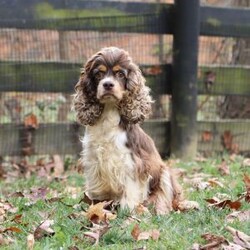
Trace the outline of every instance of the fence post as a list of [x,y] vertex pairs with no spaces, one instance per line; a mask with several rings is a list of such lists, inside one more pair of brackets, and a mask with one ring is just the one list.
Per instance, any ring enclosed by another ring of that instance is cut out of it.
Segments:
[[199,0],[175,0],[174,25],[174,31],[173,48],[174,52],[173,59],[172,99],[172,109],[171,132],[171,154],[172,156],[184,159],[191,159],[195,156],[197,149],[197,128],[196,124],[197,104],[197,72],[199,25]]

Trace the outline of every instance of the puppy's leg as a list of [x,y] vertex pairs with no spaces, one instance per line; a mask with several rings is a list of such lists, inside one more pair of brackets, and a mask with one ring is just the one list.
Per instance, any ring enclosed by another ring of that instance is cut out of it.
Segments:
[[155,206],[156,213],[159,214],[167,214],[173,210],[173,204],[174,202],[178,203],[178,200],[181,199],[182,193],[181,187],[180,186],[177,181],[177,180],[173,174],[170,169],[164,169],[161,176],[159,189],[154,192],[150,198],[153,202]]
[[120,201],[120,205],[123,209],[127,207],[128,208],[131,210],[132,210],[146,199],[148,194],[148,181],[141,182],[138,180],[132,179],[131,177],[127,176],[126,182],[124,187],[124,191]]

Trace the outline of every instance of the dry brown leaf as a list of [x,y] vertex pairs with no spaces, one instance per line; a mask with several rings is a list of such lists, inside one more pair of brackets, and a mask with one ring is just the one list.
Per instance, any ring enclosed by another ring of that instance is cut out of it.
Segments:
[[136,240],[138,239],[140,233],[140,229],[138,224],[135,224],[131,232],[131,236]]
[[226,130],[221,137],[223,147],[230,153],[237,154],[239,151],[239,145],[235,143],[233,143],[233,136],[230,130]]
[[240,246],[236,244],[229,242],[227,244],[223,244],[222,247],[223,250],[245,250],[245,248],[243,248]]
[[141,231],[141,230],[138,224],[135,224],[135,225],[132,230],[131,232],[131,236],[137,241],[143,240],[147,240],[151,238],[151,239],[155,240],[155,241],[159,239],[160,235],[160,234],[159,230],[155,229],[147,231]]
[[30,128],[37,129],[38,127],[38,121],[36,116],[32,113],[30,114],[25,116],[24,121],[24,125],[26,128]]
[[226,221],[229,222],[233,222],[234,220],[238,220],[243,222],[246,221],[250,221],[250,210],[246,210],[248,211],[236,211],[226,216]]
[[135,210],[136,214],[140,215],[145,214],[149,214],[150,213],[148,209],[148,208],[141,204],[138,204],[140,205],[136,206]]
[[0,216],[8,212],[11,213],[15,213],[19,210],[17,208],[12,205],[12,204],[7,201],[4,201],[0,200]]
[[87,232],[84,232],[84,236],[85,236],[91,239],[93,244],[96,245],[100,244],[99,243],[100,238],[111,228],[108,224],[101,225],[93,223],[93,227],[89,229],[91,230]]
[[94,205],[90,205],[89,209],[87,210],[85,214],[88,219],[94,223],[106,222],[106,221],[115,219],[116,218],[116,214],[113,214],[112,212],[105,209],[104,208],[108,206],[113,202],[111,201],[108,202],[106,201],[102,202],[100,202]]
[[246,167],[250,167],[250,158],[245,158],[243,161],[243,166]]
[[160,235],[160,231],[156,229],[152,229],[154,230],[151,230],[151,238],[155,241],[159,239]]
[[177,210],[184,211],[194,210],[198,210],[200,209],[199,204],[198,202],[194,201],[185,200],[180,202],[179,203],[177,207]]
[[0,246],[7,245],[9,245],[14,242],[14,240],[8,236],[1,234],[0,235]]
[[209,142],[213,140],[213,135],[211,131],[203,131],[202,134],[202,141],[205,142]]
[[46,220],[44,221],[35,229],[34,234],[34,239],[37,240],[38,240],[46,236],[53,236],[55,233],[53,229],[51,229],[51,227],[54,223],[54,221],[52,220]]
[[249,249],[250,249],[250,236],[246,234],[231,227],[227,226],[226,229],[227,230],[233,235],[233,239],[234,243],[238,244],[239,245],[244,248]]
[[206,199],[204,200],[208,202],[209,204],[210,202],[210,207],[215,207],[223,209],[226,207],[228,207],[232,209],[238,210],[241,206],[241,202],[237,200],[236,201],[232,201],[228,199],[222,201],[218,201],[220,200],[216,198],[212,198],[210,199]]
[[22,231],[22,230],[16,227],[12,226],[12,227],[5,228],[4,230],[0,231],[0,232],[4,233],[10,231],[10,232],[21,233]]
[[33,234],[29,234],[27,237],[27,249],[29,250],[33,250],[35,241],[34,236]]
[[54,169],[54,177],[59,177],[63,174],[64,170],[64,165],[63,161],[59,155],[53,155]]
[[218,166],[218,169],[221,175],[230,175],[230,170],[229,166],[225,160],[221,161],[223,162]]
[[211,233],[205,233],[207,234],[203,234],[201,237],[207,241],[208,243],[202,246],[201,245],[199,249],[202,250],[215,249],[213,248],[221,246],[224,243],[228,241],[222,236],[215,235]]
[[224,187],[224,186],[220,181],[219,182],[217,178],[212,178],[208,180],[208,184],[209,183],[211,187],[217,187],[215,186]]

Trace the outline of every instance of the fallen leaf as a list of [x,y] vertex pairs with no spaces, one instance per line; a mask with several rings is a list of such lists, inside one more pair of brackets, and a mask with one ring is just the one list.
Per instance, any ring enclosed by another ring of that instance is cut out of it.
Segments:
[[87,232],[83,232],[85,233],[83,235],[93,240],[94,245],[98,245],[99,243],[100,238],[108,231],[111,227],[107,224],[102,225],[93,223],[93,227],[89,229],[91,230]]
[[231,227],[227,226],[226,229],[228,231],[233,235],[233,239],[234,243],[238,244],[239,245],[244,248],[249,249],[250,249],[250,236],[246,234]]
[[59,177],[63,174],[64,170],[64,164],[60,156],[58,155],[53,155],[54,167],[54,177]]
[[241,222],[250,221],[250,210],[246,210],[248,211],[236,211],[226,216],[226,221],[228,222],[232,222],[236,220],[243,221]]
[[250,158],[246,158],[242,161],[244,162],[242,163],[244,167],[250,167]]
[[197,210],[199,210],[200,209],[199,204],[198,202],[194,201],[185,200],[180,202],[179,203],[177,207],[177,210],[182,211]]
[[194,243],[192,246],[191,250],[200,250],[200,245],[198,243]]
[[112,212],[105,209],[104,208],[110,205],[113,201],[108,201],[110,202],[105,201],[104,202],[100,202],[94,205],[90,205],[89,209],[85,212],[87,218],[94,223],[106,222],[106,221],[115,219],[116,218],[116,214],[113,214]]
[[215,235],[211,233],[206,233],[201,236],[201,237],[207,241],[208,243],[202,246],[201,245],[199,249],[202,250],[215,249],[213,248],[218,247],[220,246],[224,243],[228,241],[222,236]]
[[29,234],[27,237],[27,249],[29,250],[33,250],[35,241],[34,235],[33,234]]
[[89,205],[93,205],[93,201],[90,199],[86,193],[84,193],[84,195],[79,202],[79,203],[83,202]]
[[14,242],[14,240],[8,236],[1,234],[0,235],[0,246],[7,245],[9,245]]
[[217,180],[219,179],[213,178],[212,178],[208,180],[208,182],[210,185],[210,186],[214,187],[219,186],[220,187],[224,187],[224,185],[219,181]]
[[210,207],[215,207],[223,209],[226,207],[228,207],[232,209],[238,210],[241,206],[241,202],[237,200],[236,201],[232,201],[228,199],[221,201],[220,201],[216,198],[212,198],[210,199],[206,199],[204,200],[208,202],[209,204],[210,202]]
[[218,169],[221,175],[230,175],[230,170],[229,166],[225,160],[221,161],[223,162],[218,166]]
[[21,192],[16,192],[12,193],[9,197],[16,197],[14,198],[21,197],[25,197],[23,193]]
[[16,215],[15,215],[13,219],[10,221],[13,221],[18,224],[21,224],[22,222],[22,214],[18,214]]
[[131,236],[136,240],[138,239],[140,233],[140,229],[138,224],[135,224],[135,225],[132,230],[131,232]]
[[9,227],[4,229],[3,231],[2,229],[3,234],[5,232],[11,231],[9,232],[21,233],[22,231],[22,230],[18,228],[13,226],[14,227]]
[[47,187],[42,187],[38,188],[33,188],[29,193],[25,194],[25,197],[28,198],[34,203],[38,200],[46,200],[46,197],[49,191]]
[[235,143],[233,143],[233,136],[231,132],[232,131],[226,130],[221,137],[222,144],[225,149],[230,153],[237,154],[239,151],[239,145]]
[[222,247],[223,250],[245,250],[245,248],[243,248],[240,246],[236,244],[229,242],[227,244],[223,244]]
[[148,209],[148,208],[141,204],[138,204],[140,205],[136,206],[135,210],[136,214],[140,215],[145,214],[149,214],[150,213]]
[[55,234],[54,230],[50,228],[54,223],[54,221],[52,220],[46,220],[44,221],[35,229],[34,234],[34,239],[37,240],[38,240],[46,236],[53,236]]
[[212,141],[213,137],[213,133],[212,135],[211,131],[203,131],[202,134],[202,141],[204,142],[208,142]]
[[0,200],[0,216],[3,215],[8,212],[11,213],[15,213],[19,210],[17,208],[12,205],[12,204],[7,201],[4,201]]
[[30,114],[25,116],[24,121],[24,125],[26,128],[30,128],[37,129],[38,127],[38,121],[36,116],[32,113]]
[[160,235],[160,234],[159,230],[155,229],[147,231],[141,231],[141,229],[140,229],[138,224],[135,224],[131,232],[131,236],[137,241],[143,240],[147,240],[151,238],[151,239],[155,240],[155,241],[159,239]]

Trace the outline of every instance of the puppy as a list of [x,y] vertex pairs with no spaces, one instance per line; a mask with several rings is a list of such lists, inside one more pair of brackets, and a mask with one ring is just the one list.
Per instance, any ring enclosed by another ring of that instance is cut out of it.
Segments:
[[78,122],[86,127],[85,134],[82,140],[83,150],[81,156],[80,162],[84,167],[84,172],[86,179],[85,187],[87,196],[93,200],[113,200],[119,202],[121,208],[128,208],[132,210],[141,203],[146,202],[154,203],[157,214],[165,214],[171,211],[180,198],[182,192],[171,169],[166,166],[162,160],[157,150],[153,141],[142,129],[139,124],[150,115],[151,109],[152,99],[149,93],[150,89],[145,85],[145,80],[140,70],[126,51],[115,47],[108,47],[102,49],[90,58],[86,63],[79,80],[75,87],[75,93],[73,101],[73,107],[76,112]]

